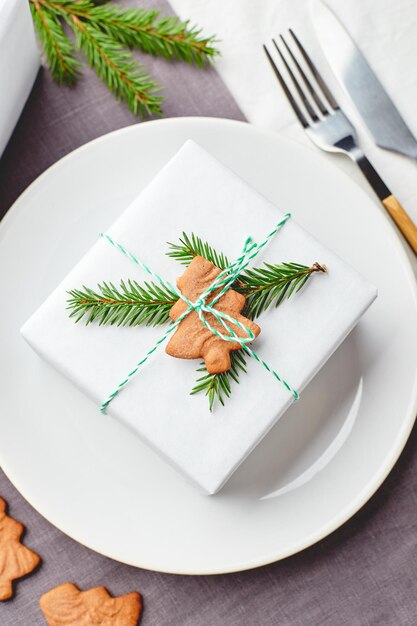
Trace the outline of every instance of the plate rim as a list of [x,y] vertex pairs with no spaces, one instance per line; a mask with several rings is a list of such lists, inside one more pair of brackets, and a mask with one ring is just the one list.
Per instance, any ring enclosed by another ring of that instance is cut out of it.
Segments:
[[[287,549],[272,553],[234,565],[194,570],[168,567],[157,569],[149,564],[139,565],[135,562],[120,558],[109,551],[95,548],[74,536],[40,511],[30,497],[20,487],[20,481],[13,478],[13,473],[4,462],[0,450],[0,466],[7,477],[23,497],[39,514],[56,528],[75,541],[97,553],[121,563],[146,570],[181,575],[218,575],[250,570],[286,559],[314,545],[334,532],[355,515],[379,489],[394,467],[406,445],[417,417],[417,377],[410,393],[410,400],[400,429],[387,457],[378,470],[358,494],[335,516],[318,530]],[[325,161],[320,153],[291,139],[284,137],[279,133],[256,126],[247,122],[225,118],[200,116],[186,116],[152,120],[138,124],[133,124],[111,131],[83,144],[57,160],[36,178],[17,198],[0,221],[0,244],[10,225],[23,208],[26,197],[54,171],[94,145],[106,141],[109,137],[132,132],[140,132],[143,127],[167,124],[202,124],[240,126],[243,132],[252,132],[263,135],[274,141],[291,144],[301,151],[309,152],[311,158]],[[412,296],[417,306],[417,283],[410,260],[390,219],[380,211],[377,218],[385,223],[385,229],[392,245],[398,254]],[[369,197],[359,184],[333,162],[326,161],[327,166],[337,171],[359,190],[369,201]]]

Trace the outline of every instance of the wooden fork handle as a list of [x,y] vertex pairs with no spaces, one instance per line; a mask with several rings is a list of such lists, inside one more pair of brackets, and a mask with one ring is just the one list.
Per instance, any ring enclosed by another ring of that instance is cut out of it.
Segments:
[[382,199],[382,203],[408,242],[417,255],[417,228],[396,197],[392,194]]
[[396,197],[391,192],[360,148],[353,143],[353,148],[349,151],[349,155],[357,164],[387,211],[415,253],[417,254],[417,228]]

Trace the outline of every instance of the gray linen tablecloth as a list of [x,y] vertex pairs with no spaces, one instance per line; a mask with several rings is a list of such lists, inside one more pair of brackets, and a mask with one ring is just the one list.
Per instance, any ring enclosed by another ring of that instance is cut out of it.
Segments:
[[[10,513],[28,527],[24,542],[42,556],[43,562],[38,571],[19,583],[14,599],[0,605],[0,626],[32,626],[45,624],[38,603],[40,595],[60,583],[71,581],[83,589],[104,584],[114,596],[136,590],[142,593],[144,601],[143,626],[278,626],[343,625],[396,626],[417,624],[417,454],[417,433],[415,429],[408,444],[394,471],[376,495],[354,518],[331,536],[304,552],[277,564],[244,573],[210,577],[188,577],[154,573],[123,565],[95,553],[67,537],[42,518],[24,499],[0,471],[0,494],[9,503]],[[89,70],[74,91],[54,85],[46,71],[41,71],[23,114],[0,164],[0,217],[4,214],[19,194],[44,170],[62,156],[86,142],[107,132],[137,122],[124,107],[116,102]],[[200,72],[188,66],[149,59],[151,69],[164,85],[167,100],[164,109],[166,116],[205,115],[243,119],[242,114],[214,70]],[[169,9],[159,1],[158,6]]]

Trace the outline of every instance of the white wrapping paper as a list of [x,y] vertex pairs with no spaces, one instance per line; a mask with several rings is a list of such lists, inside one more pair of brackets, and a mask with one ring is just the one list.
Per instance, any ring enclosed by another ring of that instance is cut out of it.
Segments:
[[[209,413],[207,397],[188,395],[197,377],[198,361],[177,360],[166,355],[163,346],[108,407],[108,413],[123,422],[205,492],[212,494],[218,491],[242,461],[259,442],[293,401],[293,396],[253,359],[248,359],[248,372],[234,388],[224,407],[217,405],[213,413]],[[176,242],[183,230],[196,233],[233,259],[239,255],[246,238],[250,233],[259,243],[279,220],[283,213],[193,142],[189,140],[107,232],[172,283],[185,268],[165,255],[167,241]],[[295,388],[301,391],[350,331],[376,296],[375,288],[305,231],[291,218],[255,263],[290,261],[308,264],[318,261],[328,266],[329,273],[314,275],[305,288],[277,309],[271,309],[258,319],[263,331],[253,346],[260,356]],[[149,277],[102,238],[93,247],[21,329],[22,334],[32,347],[86,393],[98,407],[163,334],[164,328],[135,327],[131,328],[87,326],[69,319],[66,309],[67,290],[85,285],[95,288],[98,282],[133,278],[142,282]]]

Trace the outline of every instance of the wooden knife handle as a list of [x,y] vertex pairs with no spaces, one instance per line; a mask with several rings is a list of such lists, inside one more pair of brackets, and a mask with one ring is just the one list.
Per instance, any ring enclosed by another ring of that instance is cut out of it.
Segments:
[[417,228],[396,197],[391,194],[381,201],[382,203],[416,254],[417,254]]

